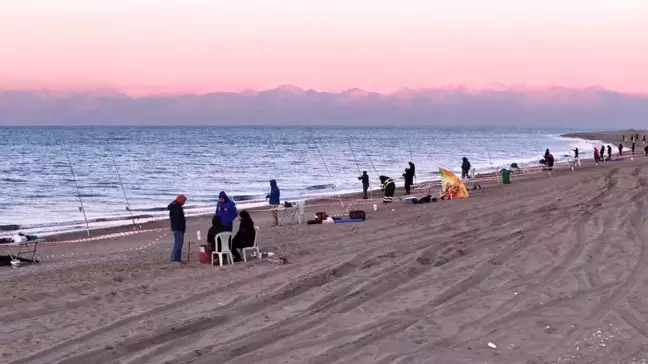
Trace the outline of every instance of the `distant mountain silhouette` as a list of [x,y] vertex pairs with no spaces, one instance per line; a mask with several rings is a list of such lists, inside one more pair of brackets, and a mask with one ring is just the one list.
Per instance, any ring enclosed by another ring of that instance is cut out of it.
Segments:
[[133,97],[109,90],[79,92],[21,91],[0,91],[0,125],[367,125],[390,126],[415,125],[457,125],[556,126],[599,128],[644,127],[648,117],[648,95],[625,94],[600,88],[575,89],[560,87],[543,88],[503,87],[484,90],[473,90],[463,87],[418,89],[403,89],[386,95],[359,89],[351,89],[338,93],[319,92],[288,85],[284,85],[273,89],[261,91],[246,90],[240,93],[218,92],[199,95],[192,94]]

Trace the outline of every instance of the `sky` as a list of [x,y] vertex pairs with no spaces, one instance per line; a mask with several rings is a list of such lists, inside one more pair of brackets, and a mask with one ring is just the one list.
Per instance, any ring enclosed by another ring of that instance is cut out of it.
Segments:
[[487,87],[494,85],[557,85],[571,87],[601,86],[623,92],[648,93],[648,41],[648,0],[244,0],[0,0],[0,88],[113,89],[132,94],[258,90],[289,84],[324,91],[338,92],[352,87],[386,93],[403,88],[445,87],[452,85]]

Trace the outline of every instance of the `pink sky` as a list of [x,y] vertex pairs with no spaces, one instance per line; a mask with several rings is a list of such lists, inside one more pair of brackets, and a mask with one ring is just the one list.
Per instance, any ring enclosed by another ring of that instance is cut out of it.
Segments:
[[356,87],[381,92],[388,92],[404,87],[417,88],[461,84],[478,87],[497,83],[504,84],[556,85],[581,87],[596,85],[628,92],[648,92],[648,0],[260,0],[0,0],[0,88],[113,88],[130,93],[237,91],[247,88],[264,89],[287,83],[330,92]]

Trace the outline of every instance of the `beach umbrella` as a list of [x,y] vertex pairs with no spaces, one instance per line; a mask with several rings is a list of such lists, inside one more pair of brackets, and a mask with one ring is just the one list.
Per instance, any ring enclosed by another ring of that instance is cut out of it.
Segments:
[[469,197],[468,190],[460,179],[449,170],[444,168],[439,168],[441,178],[442,186],[442,192],[449,194],[450,199],[466,198]]

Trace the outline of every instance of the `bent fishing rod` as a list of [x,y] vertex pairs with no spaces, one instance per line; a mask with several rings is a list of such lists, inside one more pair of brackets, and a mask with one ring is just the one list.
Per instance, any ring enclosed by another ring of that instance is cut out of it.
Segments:
[[77,193],[77,196],[80,204],[79,209],[79,211],[83,213],[84,218],[86,226],[87,235],[90,236],[89,225],[87,217],[80,192],[75,174],[71,161],[68,149],[67,150],[67,145],[64,144],[64,148],[70,169],[74,182]]
[[112,157],[116,172],[124,197],[126,204],[126,209],[129,213],[132,221],[134,230],[137,230],[137,227],[134,216],[132,212],[128,198],[120,174],[118,166],[114,157],[115,156]]

